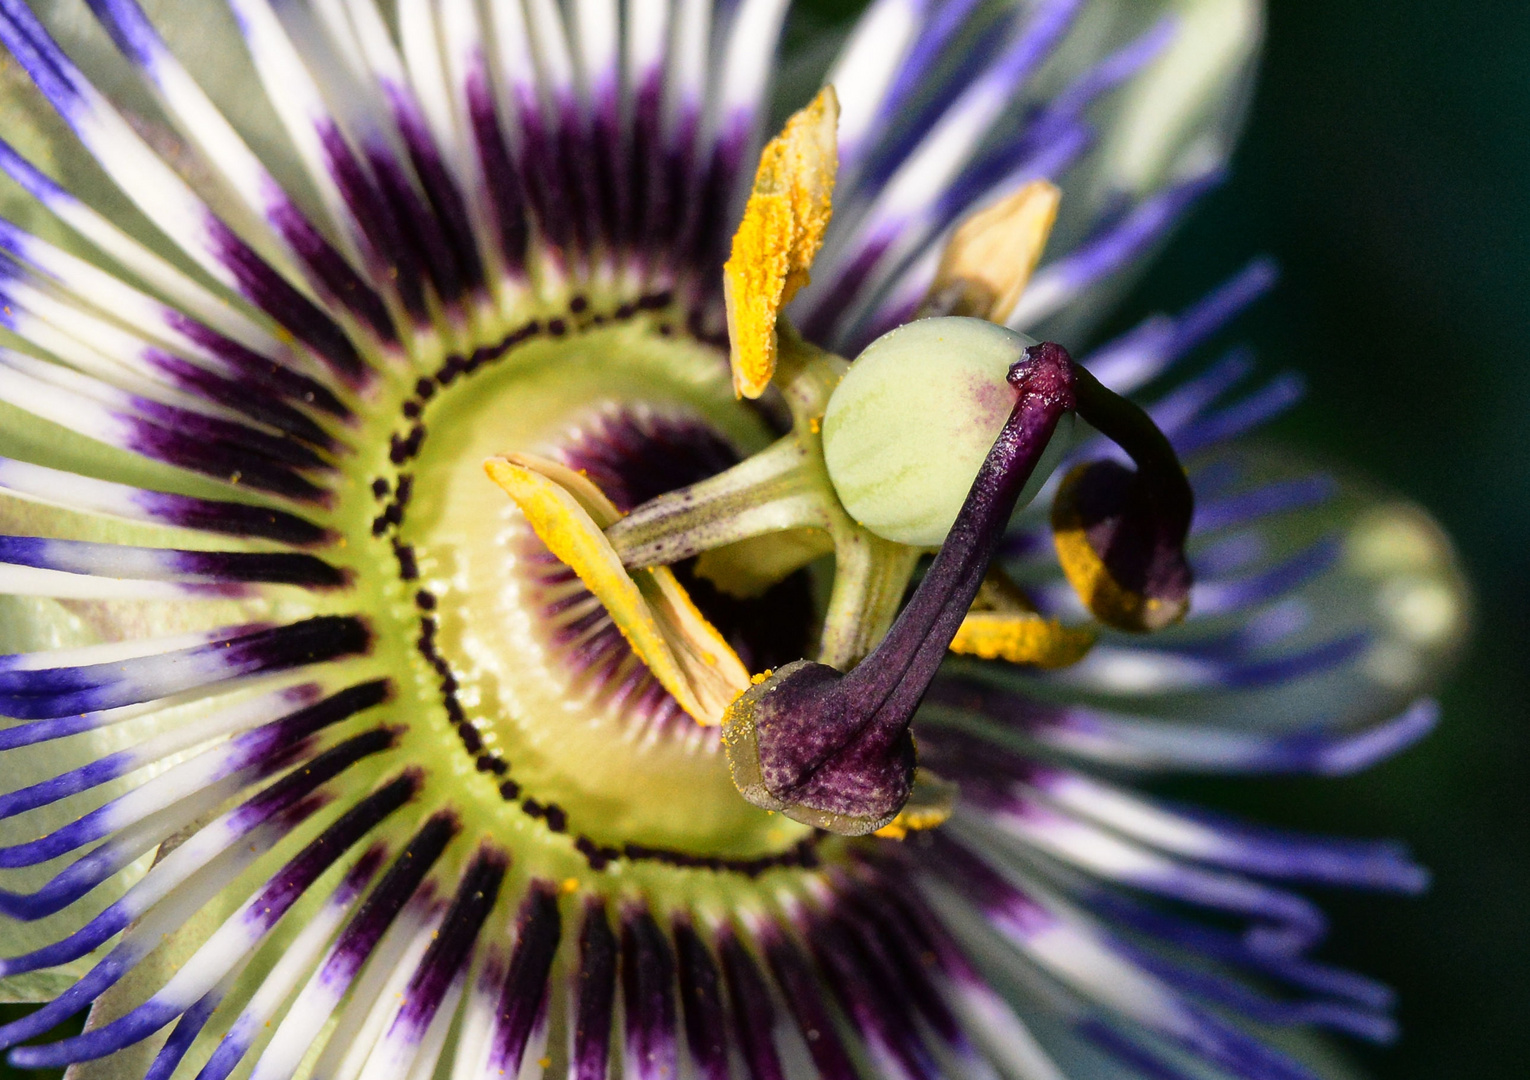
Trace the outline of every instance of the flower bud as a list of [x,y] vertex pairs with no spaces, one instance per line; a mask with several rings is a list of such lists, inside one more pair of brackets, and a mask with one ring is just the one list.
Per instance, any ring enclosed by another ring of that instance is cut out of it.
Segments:
[[[944,541],[981,466],[1015,404],[1017,393],[1006,376],[1033,339],[975,317],[943,317],[914,321],[879,337],[860,354],[830,399],[822,423],[823,449],[829,477],[846,511],[865,528],[886,539],[913,546],[936,547]],[[1025,505],[1051,473],[1071,442],[1072,415],[1066,416],[1018,502]]]

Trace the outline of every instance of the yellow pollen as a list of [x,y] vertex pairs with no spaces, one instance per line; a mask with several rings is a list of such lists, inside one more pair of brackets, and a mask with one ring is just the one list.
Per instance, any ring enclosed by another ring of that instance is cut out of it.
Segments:
[[991,660],[997,659],[1049,669],[1070,666],[1083,658],[1094,644],[1097,635],[1089,629],[1068,627],[1037,614],[1022,612],[970,612],[964,619],[950,646],[952,652]]
[[872,834],[879,837],[902,841],[911,832],[937,828],[948,820],[953,812],[958,790],[955,785],[936,776],[923,767],[916,771],[913,789],[909,800],[893,820]]
[[781,133],[765,145],[741,224],[734,237],[730,257],[724,268],[724,287],[734,386],[739,397],[758,398],[769,384],[776,365],[776,321],[780,310],[809,279],[809,270],[820,247],[832,213],[832,196],[837,168],[836,135],[839,107],[833,87],[825,86],[811,103],[791,116]]
[[486,460],[485,471],[515,502],[540,540],[573,571],[600,602],[636,654],[689,715],[705,727],[720,724],[725,707],[749,685],[749,673],[730,646],[700,612],[666,566],[628,572],[602,531],[622,515],[591,481],[555,461],[524,454],[508,454]]

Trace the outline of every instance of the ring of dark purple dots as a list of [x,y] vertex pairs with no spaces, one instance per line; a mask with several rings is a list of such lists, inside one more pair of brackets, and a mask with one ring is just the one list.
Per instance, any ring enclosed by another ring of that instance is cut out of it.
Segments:
[[[416,582],[420,576],[414,549],[397,536],[413,491],[413,475],[404,469],[421,453],[427,433],[422,418],[427,405],[437,392],[499,360],[525,342],[538,337],[559,338],[567,334],[630,320],[641,313],[662,312],[673,304],[670,293],[656,293],[616,307],[609,315],[591,312],[588,300],[580,295],[569,300],[570,317],[528,321],[495,344],[448,357],[431,376],[420,377],[401,410],[406,426],[390,435],[389,460],[399,471],[392,481],[379,475],[371,484],[372,495],[383,507],[370,526],[374,537],[388,539],[403,581]],[[413,599],[420,618],[416,649],[437,674],[443,707],[463,746],[479,771],[497,777],[500,796],[557,833],[571,833],[567,812],[554,802],[543,802],[523,792],[519,783],[510,777],[510,762],[485,746],[481,735],[457,697],[458,681],[450,665],[436,647],[438,599],[427,589],[418,588]],[[811,868],[818,865],[816,832],[787,851],[744,861],[631,844],[617,848],[573,832],[574,845],[594,872],[602,870],[618,860],[653,861],[677,867],[741,873],[752,878],[776,868]],[[662,321],[656,328],[664,337],[674,333],[671,324]]]

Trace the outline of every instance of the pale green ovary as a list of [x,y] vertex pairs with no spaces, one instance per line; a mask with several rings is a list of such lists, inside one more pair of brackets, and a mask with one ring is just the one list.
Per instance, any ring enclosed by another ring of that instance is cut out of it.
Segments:
[[886,539],[916,546],[939,546],[951,526],[981,464],[998,435],[1015,401],[1005,376],[1029,340],[997,326],[971,319],[931,319],[909,324],[878,339],[857,358],[831,398],[823,422],[824,453],[831,480],[846,510],[862,525]]

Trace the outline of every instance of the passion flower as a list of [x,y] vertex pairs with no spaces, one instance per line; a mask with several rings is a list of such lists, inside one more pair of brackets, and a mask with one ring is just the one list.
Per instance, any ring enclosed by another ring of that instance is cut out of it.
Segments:
[[[1161,390],[1185,359],[1271,284],[1262,262],[1185,311],[1090,345],[1108,298],[1220,170],[1260,29],[1253,0],[1147,2],[876,0],[816,94],[771,139],[769,83],[786,0],[228,0],[227,6],[90,0],[89,9],[0,0],[3,100],[0,342],[0,991],[44,1005],[0,1028],[14,1066],[96,1068],[114,1079],[600,1077],[1307,1076],[1333,1073],[1310,1028],[1384,1041],[1393,1034],[1386,989],[1308,957],[1325,926],[1303,883],[1413,892],[1426,876],[1395,843],[1286,836],[1188,810],[1132,788],[1154,773],[1347,773],[1412,743],[1434,722],[1425,692],[1460,633],[1462,592],[1448,545],[1418,510],[1245,440],[1295,399],[1289,379],[1224,402],[1248,371],[1238,355]],[[83,1032],[45,1044],[34,1038],[88,1009]]]

